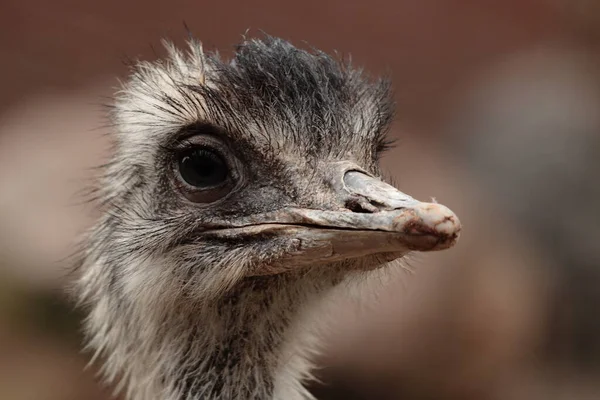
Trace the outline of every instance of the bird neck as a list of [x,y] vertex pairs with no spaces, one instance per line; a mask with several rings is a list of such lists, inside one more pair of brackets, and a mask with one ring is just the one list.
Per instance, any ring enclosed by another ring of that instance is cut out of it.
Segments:
[[[215,303],[188,310],[186,320],[191,322],[192,329],[183,325],[178,337],[164,338],[168,341],[174,339],[180,348],[176,353],[179,357],[164,360],[168,371],[173,371],[168,377],[170,387],[176,387],[174,399],[247,399],[251,398],[297,400],[311,397],[301,383],[309,374],[310,364],[307,356],[314,348],[314,331],[308,331],[306,327],[315,327],[314,323],[304,323],[311,313],[306,312],[313,301],[323,297],[326,291],[340,281],[335,277],[313,276],[309,273],[302,276],[277,276],[254,278],[244,282],[232,292]],[[181,324],[181,315],[179,315],[173,323]]]

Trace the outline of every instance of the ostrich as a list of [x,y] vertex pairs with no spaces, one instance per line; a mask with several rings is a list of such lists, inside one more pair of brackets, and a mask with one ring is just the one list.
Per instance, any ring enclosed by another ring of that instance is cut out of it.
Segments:
[[311,356],[317,345],[308,311],[315,302],[326,299],[333,288],[382,269],[399,269],[396,261],[411,251],[443,250],[455,244],[461,227],[456,215],[440,204],[419,202],[379,179],[378,158],[387,145],[385,134],[392,117],[393,106],[387,81],[368,79],[350,65],[319,51],[300,50],[282,39],[267,37],[243,41],[231,61],[224,61],[216,54],[203,52],[199,42],[191,38],[186,53],[167,43],[168,57],[162,61],[138,63],[116,98],[112,117],[116,128],[114,155],[106,165],[98,189],[103,215],[82,240],[82,254],[74,291],[86,313],[85,330],[89,349],[103,359],[103,374],[132,400],[259,399],[297,400],[313,398],[301,383],[310,378]]

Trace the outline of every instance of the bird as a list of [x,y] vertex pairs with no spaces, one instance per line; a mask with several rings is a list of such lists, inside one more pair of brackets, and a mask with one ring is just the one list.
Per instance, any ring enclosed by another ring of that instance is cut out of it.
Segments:
[[101,360],[101,375],[129,400],[312,399],[304,384],[309,380],[320,341],[312,330],[311,307],[327,300],[331,294],[380,271],[402,269],[400,260],[412,252],[450,249],[459,239],[461,224],[455,213],[438,202],[420,202],[383,180],[379,160],[391,143],[387,137],[395,108],[389,78],[372,78],[346,58],[312,48],[302,49],[286,40],[266,35],[242,39],[229,59],[203,49],[200,41],[192,37],[183,49],[165,40],[166,56],[154,61],[137,61],[114,98],[110,113],[112,124],[112,152],[95,185],[100,217],[82,237],[72,292],[85,315],[82,325],[92,363]]

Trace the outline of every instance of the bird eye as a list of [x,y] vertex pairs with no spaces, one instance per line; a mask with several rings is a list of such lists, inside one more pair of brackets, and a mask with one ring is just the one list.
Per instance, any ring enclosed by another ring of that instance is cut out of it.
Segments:
[[219,185],[227,179],[228,173],[228,169],[226,164],[220,155],[209,149],[205,148],[196,148],[188,151],[182,154],[179,161],[179,171],[183,180],[191,186],[198,188],[208,188]]
[[207,147],[195,147],[183,151],[178,155],[177,166],[180,183],[180,188],[184,194],[189,200],[200,203],[207,203],[215,201],[227,194],[231,188],[230,171],[227,163],[221,155],[216,151]]

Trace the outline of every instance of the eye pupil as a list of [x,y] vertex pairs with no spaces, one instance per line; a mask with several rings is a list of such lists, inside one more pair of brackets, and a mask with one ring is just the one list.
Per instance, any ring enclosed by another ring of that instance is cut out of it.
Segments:
[[207,188],[211,188],[219,185],[226,181],[228,177],[228,167],[222,157],[210,149],[202,148],[197,148],[186,151],[179,157],[179,171],[182,178],[189,185],[199,189]]

